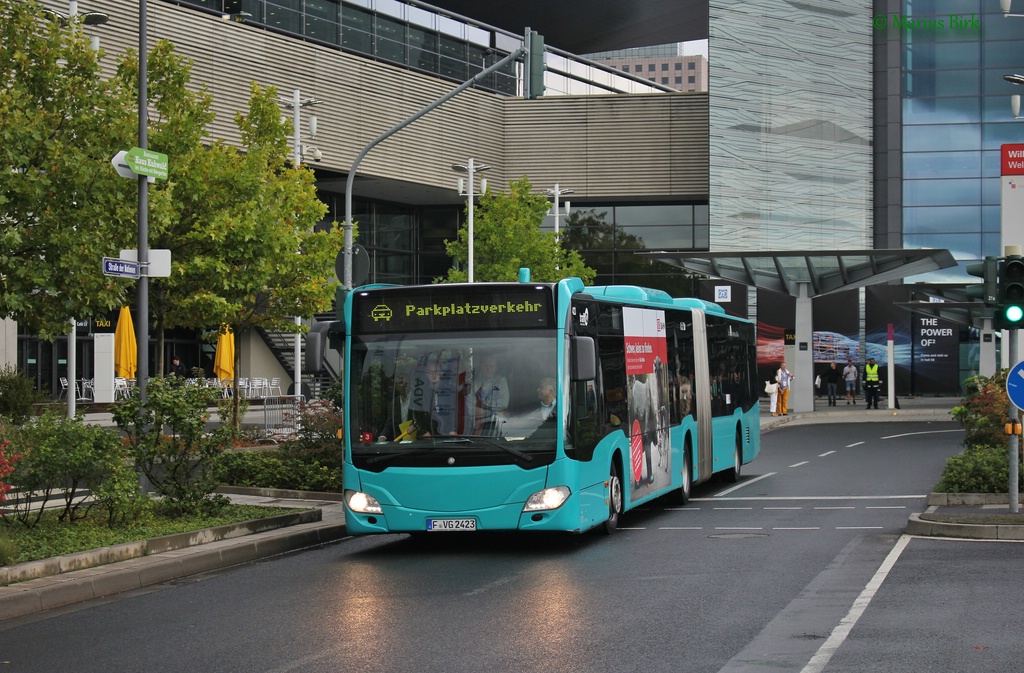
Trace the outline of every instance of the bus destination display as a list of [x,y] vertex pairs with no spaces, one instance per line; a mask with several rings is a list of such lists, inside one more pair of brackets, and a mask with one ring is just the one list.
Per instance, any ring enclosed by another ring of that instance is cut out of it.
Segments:
[[551,287],[511,285],[479,288],[466,288],[461,297],[453,298],[450,285],[445,292],[432,288],[402,288],[359,291],[353,299],[353,326],[357,333],[390,333],[402,331],[438,331],[477,329],[521,329],[554,327]]

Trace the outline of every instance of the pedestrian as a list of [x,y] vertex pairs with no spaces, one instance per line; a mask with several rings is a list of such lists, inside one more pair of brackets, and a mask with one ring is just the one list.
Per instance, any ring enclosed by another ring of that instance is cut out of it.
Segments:
[[784,416],[788,414],[788,397],[794,375],[787,368],[786,363],[783,361],[776,373],[776,381],[778,384],[778,411],[779,415]]
[[880,387],[879,370],[874,358],[869,357],[864,370],[864,383],[866,403],[867,409],[878,409]]
[[832,362],[826,371],[825,376],[825,381],[827,386],[828,406],[837,406],[837,393],[839,383],[842,377],[842,373],[838,368],[836,363]]
[[765,392],[769,395],[771,416],[777,416],[778,392],[778,383],[770,380],[766,381]]
[[858,369],[853,365],[852,360],[848,360],[847,366],[843,369],[843,378],[845,382],[847,403],[856,405],[856,391],[858,376]]
[[185,366],[181,362],[179,356],[174,356],[172,362],[170,374],[174,376],[178,376],[184,378],[188,375]]

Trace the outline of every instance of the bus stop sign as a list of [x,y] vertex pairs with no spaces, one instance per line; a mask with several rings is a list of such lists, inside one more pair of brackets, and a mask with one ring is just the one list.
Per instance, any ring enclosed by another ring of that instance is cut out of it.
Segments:
[[1006,388],[1009,399],[1018,409],[1024,409],[1024,362],[1020,362],[1013,366],[1009,372],[1006,381]]

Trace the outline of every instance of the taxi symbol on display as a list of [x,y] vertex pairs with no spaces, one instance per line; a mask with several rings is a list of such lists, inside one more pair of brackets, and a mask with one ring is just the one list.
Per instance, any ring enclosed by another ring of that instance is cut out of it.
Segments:
[[391,309],[387,305],[379,304],[371,311],[371,317],[376,321],[382,320],[389,321],[393,314]]

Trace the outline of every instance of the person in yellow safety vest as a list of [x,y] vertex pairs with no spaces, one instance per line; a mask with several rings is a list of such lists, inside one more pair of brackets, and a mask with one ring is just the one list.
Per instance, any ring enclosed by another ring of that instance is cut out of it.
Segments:
[[869,357],[865,369],[864,384],[867,409],[878,409],[880,388],[879,371],[879,367],[875,362],[874,358]]

